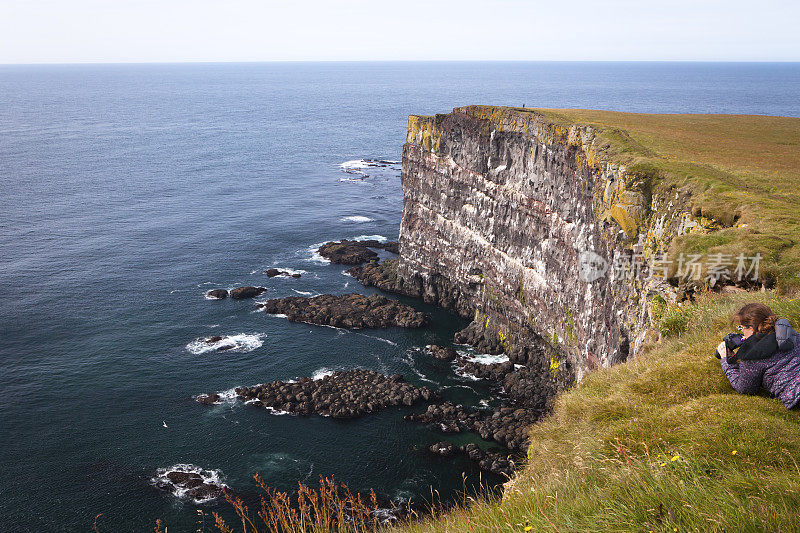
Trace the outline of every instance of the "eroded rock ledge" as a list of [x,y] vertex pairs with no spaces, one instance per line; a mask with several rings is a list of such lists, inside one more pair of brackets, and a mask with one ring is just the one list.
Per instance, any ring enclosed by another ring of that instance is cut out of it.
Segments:
[[333,263],[349,265],[355,265],[378,258],[378,254],[369,248],[383,249],[393,253],[398,253],[398,242],[391,241],[387,242],[381,242],[375,239],[365,240],[354,240],[342,239],[344,240],[327,242],[318,248],[318,253],[323,257],[329,260]]
[[360,294],[354,294],[334,295],[327,294],[310,297],[289,297],[277,299],[271,299],[256,306],[267,313],[284,315],[291,321],[355,329],[395,327],[417,328],[429,324],[429,316],[409,306],[380,295],[365,296]]
[[[390,406],[411,406],[418,402],[438,399],[437,395],[424,387],[419,388],[406,382],[401,375],[388,376],[372,371],[355,369],[344,371],[337,371],[320,379],[302,378],[294,382],[276,381],[250,387],[240,387],[235,389],[237,395],[240,399],[253,405],[287,413],[307,416],[314,413],[335,418],[354,418],[378,411]],[[217,403],[222,399],[218,393],[199,395],[196,400],[205,405]]]

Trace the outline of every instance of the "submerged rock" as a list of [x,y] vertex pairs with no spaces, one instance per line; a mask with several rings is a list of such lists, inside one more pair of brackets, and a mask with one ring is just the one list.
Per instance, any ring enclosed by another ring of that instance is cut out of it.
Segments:
[[297,278],[301,277],[301,273],[293,273],[275,268],[270,268],[262,272],[272,279],[272,277],[281,276]]
[[366,296],[353,293],[354,294],[336,295],[325,294],[312,297],[289,297],[278,299],[272,299],[260,304],[259,308],[270,314],[283,314],[291,321],[355,329],[366,328],[402,327],[415,328],[428,324],[429,316],[406,305],[379,295]]
[[213,470],[205,470],[193,465],[180,464],[175,466],[159,470],[151,481],[154,486],[179,498],[187,498],[192,500],[196,503],[204,503],[215,499],[221,496],[226,485],[220,481],[221,472]]
[[225,299],[228,295],[228,291],[224,289],[215,289],[207,292],[206,295],[208,298],[219,299]]
[[204,405],[214,405],[221,402],[221,396],[217,393],[211,393],[207,394],[201,394],[196,397],[195,400],[200,403]]
[[454,444],[450,442],[446,441],[442,441],[437,443],[430,446],[429,449],[430,452],[440,456],[447,457],[452,456],[456,452],[456,448]]
[[[400,375],[388,376],[372,371],[355,369],[346,371],[337,371],[318,379],[302,378],[294,382],[275,381],[251,387],[238,387],[236,393],[238,398],[252,405],[293,414],[306,416],[314,413],[335,418],[354,418],[369,414],[390,406],[410,406],[420,401],[427,401],[438,399],[437,395],[425,387],[418,388],[404,381]],[[218,394],[207,394],[196,397],[198,402],[206,404],[215,403],[210,400],[215,397],[219,398]]]
[[263,287],[245,286],[236,288],[230,291],[230,297],[233,299],[243,299],[252,298],[258,296],[267,290],[267,288]]

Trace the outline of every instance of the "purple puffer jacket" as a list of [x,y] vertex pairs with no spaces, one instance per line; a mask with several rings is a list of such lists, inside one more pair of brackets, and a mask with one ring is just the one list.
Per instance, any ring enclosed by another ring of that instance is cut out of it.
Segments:
[[789,409],[795,407],[800,401],[800,335],[792,330],[792,339],[794,346],[790,351],[778,351],[771,357],[765,359],[751,360],[744,360],[730,365],[724,356],[721,360],[721,366],[728,380],[736,391],[743,394],[757,394],[761,387],[767,390],[773,398],[777,398]]

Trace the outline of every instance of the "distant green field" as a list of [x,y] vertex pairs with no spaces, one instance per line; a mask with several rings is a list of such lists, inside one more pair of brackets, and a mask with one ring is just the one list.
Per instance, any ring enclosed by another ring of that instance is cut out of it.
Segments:
[[742,252],[752,255],[759,251],[764,257],[762,273],[766,280],[781,289],[794,289],[800,287],[800,142],[800,118],[742,115],[640,114],[586,110],[542,109],[537,110],[517,109],[540,112],[555,123],[567,126],[573,124],[590,125],[596,128],[610,158],[626,165],[652,180],[653,188],[684,187],[692,194],[692,213],[719,222],[720,229],[708,235],[694,234],[677,238],[672,251],[737,254]]

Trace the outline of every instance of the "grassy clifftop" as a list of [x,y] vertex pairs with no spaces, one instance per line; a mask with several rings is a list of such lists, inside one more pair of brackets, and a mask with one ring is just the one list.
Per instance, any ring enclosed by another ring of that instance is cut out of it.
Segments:
[[762,273],[766,280],[781,289],[800,288],[800,272],[796,267],[800,258],[800,118],[742,115],[637,114],[605,111],[544,109],[534,110],[514,109],[520,112],[538,112],[554,123],[566,126],[575,124],[590,126],[597,131],[604,155],[611,160],[625,164],[630,171],[650,180],[653,189],[682,191],[691,195],[691,211],[694,216],[710,220],[712,231],[695,232],[675,239],[671,252],[740,254],[753,255],[758,252],[764,257]]
[[750,301],[763,301],[796,326],[800,323],[800,300],[792,297],[800,286],[800,118],[726,115],[654,115],[582,110],[499,108],[475,106],[466,111],[496,121],[502,116],[535,114],[565,132],[574,125],[592,127],[600,157],[626,166],[627,171],[647,180],[654,190],[689,199],[691,215],[711,222],[704,229],[674,238],[670,252],[763,255],[762,274],[777,290],[728,294],[702,292],[693,304],[671,306],[660,323],[652,324],[666,336],[630,362],[588,374],[580,386],[558,398],[552,415],[532,427],[528,464],[508,486],[503,500],[483,501],[399,529],[406,532],[571,531],[800,531],[800,414],[765,396],[745,396],[734,393],[712,354],[721,337],[731,330],[730,317],[737,308]]
[[580,387],[560,396],[551,416],[532,427],[528,465],[508,487],[503,500],[477,503],[401,529],[410,532],[521,531],[800,531],[800,412],[787,410],[779,401],[762,396],[745,396],[734,393],[712,354],[721,336],[730,329],[729,319],[734,310],[748,301],[762,301],[795,324],[800,323],[800,300],[778,296],[769,291],[724,296],[712,293],[700,296],[695,304],[685,308],[689,328],[682,335],[664,340],[647,354],[624,364],[589,374]]

